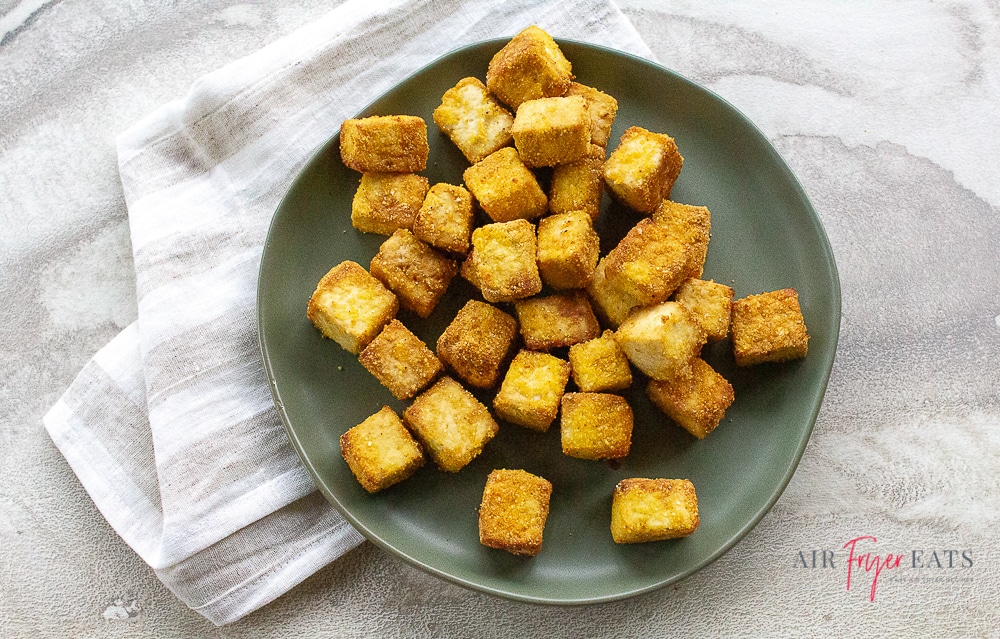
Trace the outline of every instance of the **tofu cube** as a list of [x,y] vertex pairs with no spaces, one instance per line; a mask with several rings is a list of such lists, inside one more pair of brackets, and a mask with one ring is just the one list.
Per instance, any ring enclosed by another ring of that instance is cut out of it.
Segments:
[[360,354],[359,361],[370,372],[391,392],[396,399],[403,400],[411,398],[431,383],[443,369],[442,364],[426,344],[415,335],[399,321],[394,318],[382,331]]
[[468,384],[478,388],[492,388],[499,379],[501,366],[512,350],[517,334],[517,321],[510,315],[489,304],[470,299],[438,338],[436,349],[439,359],[452,371]]
[[603,167],[605,159],[605,151],[603,147],[590,144],[587,155],[580,159],[570,163],[557,165],[552,171],[549,200],[549,212],[556,214],[579,210],[585,211],[594,221],[599,215],[603,189]]
[[627,318],[631,311],[642,305],[638,299],[622,290],[607,279],[605,269],[607,261],[606,257],[599,260],[594,272],[593,280],[586,289],[596,312],[605,323],[613,328],[617,328]]
[[694,532],[699,525],[698,502],[694,486],[688,479],[659,479],[631,478],[620,481],[614,491],[612,506],[611,531],[614,541],[620,544],[649,542],[686,536]]
[[505,222],[517,219],[533,220],[543,215],[547,207],[547,198],[534,175],[521,160],[516,149],[512,147],[504,147],[463,171],[463,178],[467,187],[481,207],[494,222]]
[[561,443],[564,454],[581,459],[621,459],[629,454],[633,425],[633,412],[624,397],[612,394],[579,392],[564,394],[561,406]]
[[672,378],[687,369],[706,341],[704,332],[683,306],[676,302],[666,302],[634,311],[618,329],[614,337],[626,354],[630,362],[651,378],[663,380]]
[[653,221],[665,228],[676,237],[678,241],[687,246],[689,263],[687,269],[688,277],[701,277],[707,254],[711,228],[711,214],[707,207],[683,204],[668,200],[663,200],[652,216]]
[[573,79],[571,63],[567,60],[556,43],[548,33],[536,26],[529,26],[514,37],[492,58],[488,66],[486,83],[489,91],[515,110],[525,101],[539,98],[560,96],[566,93]]
[[449,472],[457,472],[479,455],[484,447],[496,434],[498,426],[491,416],[487,408],[458,382],[449,377],[443,377],[429,389],[417,396],[403,414],[404,421],[420,441],[427,452],[441,470]]
[[396,296],[360,265],[351,261],[344,261],[333,268],[320,280],[308,303],[307,316],[325,337],[332,339],[349,352],[357,354],[396,316],[399,306]]
[[627,357],[615,339],[613,330],[606,330],[601,336],[588,341],[570,346],[569,357],[574,382],[581,392],[603,392],[623,390],[631,386],[632,380],[631,370]]
[[343,163],[349,168],[364,173],[412,173],[425,170],[429,153],[426,122],[420,117],[407,115],[391,115],[344,120],[340,132],[340,150]]
[[470,163],[475,163],[501,148],[509,144],[512,138],[511,133],[514,117],[489,93],[485,84],[475,77],[465,77],[444,93],[441,104],[433,111],[433,119],[436,124],[454,143]]
[[540,551],[543,541],[543,532],[548,514],[552,489],[552,484],[545,479],[522,470],[497,469],[492,471],[487,479],[478,516],[480,541],[485,546],[506,551],[516,555],[535,556]]
[[488,224],[475,229],[472,235],[472,249],[463,266],[463,275],[480,289],[485,299],[490,302],[507,302],[533,296],[542,290],[542,282],[538,268],[535,226],[526,220],[514,220],[509,222]]
[[511,131],[519,155],[525,165],[532,168],[558,165],[576,161],[587,155],[590,138],[591,122],[585,99],[579,96],[543,98],[523,102],[518,108]]
[[621,137],[618,145],[604,164],[604,179],[609,189],[621,202],[639,212],[652,214],[662,200],[669,197],[673,185],[679,175],[683,163],[683,159],[673,138],[665,134],[656,133],[634,126],[626,130]]
[[537,233],[537,261],[540,274],[544,283],[556,289],[569,289],[586,288],[592,280],[599,256],[600,239],[593,227],[591,218],[585,211],[573,211],[544,217],[539,221]]
[[591,143],[602,147],[606,147],[618,108],[618,104],[615,98],[596,89],[576,82],[572,82],[565,96],[580,96],[585,98],[589,115],[591,119]]
[[522,350],[512,361],[493,404],[497,414],[502,419],[538,431],[545,432],[557,416],[561,400],[570,376],[570,365],[566,361],[545,353]]
[[370,272],[397,295],[402,306],[423,318],[428,317],[441,299],[458,269],[457,263],[443,255],[415,237],[408,229],[398,229],[384,242],[370,264]]
[[410,229],[427,193],[428,182],[425,177],[413,174],[381,173],[364,173],[352,202],[351,222],[354,227],[363,232],[391,235],[394,231],[401,228]]
[[766,362],[780,362],[805,357],[808,351],[808,334],[795,288],[788,288],[746,297],[733,302],[731,331],[734,354],[737,365],[745,366]]
[[647,387],[647,394],[651,401],[670,418],[698,439],[702,439],[715,429],[734,400],[734,391],[730,383],[701,358],[695,358],[687,370],[669,380],[651,380]]
[[515,302],[515,308],[524,344],[528,349],[546,351],[556,348],[568,346],[592,339],[600,335],[600,326],[592,310],[587,296],[582,291],[571,291],[543,297],[537,297]]
[[605,277],[614,286],[639,301],[642,306],[665,301],[689,275],[693,248],[669,225],[658,223],[650,218],[642,218],[606,256]]
[[474,226],[474,218],[471,195],[464,187],[441,183],[437,183],[430,187],[421,206],[414,219],[412,231],[417,238],[438,249],[454,254],[464,255],[468,252],[471,234]]
[[684,281],[674,294],[673,299],[683,305],[702,328],[709,342],[721,341],[728,335],[734,291],[731,287],[712,281],[691,278]]
[[340,438],[341,453],[353,474],[365,490],[372,493],[382,490],[411,476],[425,461],[420,445],[414,439],[393,410],[387,406],[344,433]]

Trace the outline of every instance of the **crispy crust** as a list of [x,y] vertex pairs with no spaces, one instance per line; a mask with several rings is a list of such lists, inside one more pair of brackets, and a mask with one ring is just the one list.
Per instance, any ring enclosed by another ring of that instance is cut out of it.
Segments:
[[594,221],[599,216],[603,185],[603,167],[605,159],[605,148],[593,144],[588,147],[588,155],[573,162],[556,166],[552,172],[549,201],[549,211],[554,214],[564,213],[577,210],[585,211]]
[[442,471],[457,472],[480,454],[483,448],[496,434],[498,427],[486,408],[468,391],[452,378],[443,377],[429,389],[415,398],[403,414],[404,421],[419,439],[427,452]]
[[734,391],[730,383],[701,358],[695,358],[686,371],[669,380],[651,380],[647,388],[647,395],[654,404],[680,426],[699,439],[703,439],[717,427],[734,399]]
[[587,155],[590,138],[590,118],[585,98],[578,96],[544,98],[526,101],[519,106],[511,131],[519,155],[526,166],[535,168],[569,163],[582,159]]
[[390,235],[396,230],[401,228],[410,229],[428,191],[428,181],[425,177],[413,174],[387,173],[365,173],[353,198],[351,220],[354,227],[364,232]]
[[630,362],[653,379],[669,379],[685,370],[699,353],[706,340],[703,332],[684,307],[675,301],[635,310],[618,329],[614,337],[626,354]]
[[510,40],[490,61],[486,75],[488,89],[505,103],[515,109],[524,101],[546,97],[562,96],[568,90],[573,78],[571,65],[549,34],[536,26],[529,26]]
[[547,480],[522,470],[497,469],[491,472],[486,483],[479,511],[479,527],[480,541],[484,546],[504,550],[517,555],[535,556],[540,551],[543,541],[543,533],[548,513],[553,484]]
[[357,263],[346,260],[330,270],[319,282],[308,303],[307,316],[325,337],[332,339],[349,352],[356,354],[368,344],[397,313],[400,304],[395,295]]
[[590,340],[600,335],[600,327],[586,295],[580,291],[571,291],[544,297],[538,297],[514,302],[523,340],[528,349],[545,351]]
[[633,309],[642,305],[639,300],[607,280],[606,271],[607,256],[599,260],[594,272],[593,278],[587,289],[588,294],[593,304],[593,308],[604,322],[613,328],[617,328],[626,319]]
[[463,177],[465,184],[481,207],[494,222],[506,222],[517,219],[534,220],[545,213],[548,201],[535,176],[521,160],[516,149],[512,147],[504,147],[464,170]]
[[441,104],[433,111],[433,121],[454,143],[470,163],[475,163],[511,142],[511,128],[515,119],[488,91],[486,85],[475,77],[465,77],[443,95]]
[[460,311],[438,339],[436,349],[438,357],[451,370],[470,385],[480,388],[489,388],[495,385],[499,377],[501,366],[513,347],[517,332],[517,321],[506,313],[488,304],[471,299]]
[[620,544],[649,542],[691,535],[699,525],[698,502],[694,486],[688,479],[660,479],[630,478],[620,481],[614,491],[612,507],[611,531],[614,541]]
[[405,115],[392,115],[344,120],[340,133],[340,148],[342,161],[350,168],[363,173],[374,172],[412,173],[425,170],[429,152],[426,123],[421,117]]
[[339,441],[342,455],[357,480],[370,493],[382,490],[411,476],[425,461],[421,447],[413,438],[393,410],[387,406],[343,434]]
[[599,237],[593,228],[591,218],[585,211],[572,211],[566,213],[547,216],[539,221],[537,233],[537,258],[539,271],[543,282],[556,289],[574,289],[587,287],[592,280],[599,256]]
[[618,104],[615,98],[596,89],[573,81],[566,93],[567,96],[581,96],[586,99],[588,111],[591,119],[591,143],[605,148],[609,139],[611,130],[618,108]]
[[628,360],[624,352],[614,338],[614,331],[606,330],[600,337],[569,347],[569,357],[574,382],[582,392],[603,392],[623,390],[632,385],[632,375]]
[[627,456],[630,450],[633,425],[633,413],[627,401],[618,395],[599,393],[581,393],[564,393],[561,404],[561,443],[564,454],[581,459],[617,459]]
[[359,355],[359,362],[380,381],[399,400],[409,399],[432,382],[443,369],[442,364],[426,344],[415,335],[400,322],[394,318],[382,331]]
[[728,335],[731,319],[734,291],[731,287],[712,281],[707,281],[695,278],[690,278],[682,283],[673,296],[674,300],[684,305],[692,316],[701,326],[704,331],[709,342],[715,342],[723,339]]
[[425,318],[430,315],[446,291],[452,279],[458,271],[457,264],[417,238],[407,229],[399,229],[383,243],[370,264],[371,274],[381,281],[398,296],[402,306]]
[[683,165],[683,159],[673,138],[665,134],[655,133],[634,125],[624,132],[616,149],[610,155],[604,166],[604,179],[612,194],[626,205],[637,211],[650,214],[654,212],[662,200],[668,197]]
[[510,222],[488,224],[474,230],[472,236],[473,248],[463,265],[462,274],[481,290],[484,298],[490,302],[507,302],[529,297],[541,291],[542,283],[537,264],[537,245],[534,225],[525,220],[514,220]]
[[684,238],[667,225],[659,224],[649,218],[644,218],[637,223],[605,258],[605,277],[613,286],[639,301],[642,306],[665,301],[688,275],[691,261],[691,248]]
[[764,362],[779,362],[805,357],[808,351],[808,334],[795,289],[787,288],[742,298],[733,302],[731,327],[734,357],[738,366],[747,366]]
[[542,432],[546,431],[557,416],[561,400],[570,376],[570,366],[568,362],[548,354],[522,350],[512,361],[493,404],[497,414],[501,419]]
[[471,235],[474,225],[474,218],[471,195],[464,187],[441,183],[437,183],[430,187],[420,208],[413,221],[413,233],[419,239],[441,250],[455,254],[464,255],[468,252]]

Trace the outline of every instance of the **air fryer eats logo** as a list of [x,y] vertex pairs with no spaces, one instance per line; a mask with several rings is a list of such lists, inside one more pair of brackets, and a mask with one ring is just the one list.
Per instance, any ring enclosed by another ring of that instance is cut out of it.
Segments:
[[860,587],[867,588],[868,599],[874,603],[880,584],[888,582],[968,581],[972,579],[969,570],[975,565],[972,551],[968,549],[917,548],[896,552],[882,552],[876,537],[869,535],[862,535],[849,540],[838,550],[825,549],[799,550],[794,561],[795,568],[803,569],[836,570],[845,576],[847,592]]

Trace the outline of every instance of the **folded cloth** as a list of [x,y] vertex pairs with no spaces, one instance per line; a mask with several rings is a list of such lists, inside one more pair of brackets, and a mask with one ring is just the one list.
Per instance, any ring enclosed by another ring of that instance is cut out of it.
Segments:
[[340,123],[409,74],[453,48],[487,38],[509,36],[534,23],[556,36],[600,44],[651,58],[651,53],[627,19],[609,0],[470,2],[455,0],[349,0],[313,24],[196,82],[186,97],[159,109],[118,137],[119,169],[128,210],[136,273],[138,320],[95,355],[44,419],[46,429],[108,522],[182,601],[218,625],[232,622],[274,599],[363,540],[317,492],[288,441],[272,401],[258,351],[256,331],[256,287],[259,262],[269,220],[294,177],[315,150],[339,130]]

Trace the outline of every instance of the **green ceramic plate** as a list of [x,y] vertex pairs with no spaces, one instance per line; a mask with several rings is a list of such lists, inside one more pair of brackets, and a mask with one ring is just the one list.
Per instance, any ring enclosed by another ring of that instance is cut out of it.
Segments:
[[[559,604],[576,604],[614,600],[653,590],[687,576],[719,557],[745,535],[774,504],[795,470],[817,416],[834,358],[840,319],[840,290],[834,259],[823,229],[804,192],[780,156],[751,122],[718,96],[656,64],[619,52],[573,42],[560,42],[579,81],[616,96],[620,106],[610,146],[630,124],[673,135],[686,161],[671,196],[678,201],[710,207],[713,231],[704,276],[734,286],[737,297],[785,287],[797,288],[811,338],[809,356],[793,363],[736,370],[727,341],[706,348],[704,356],[735,388],[736,399],[717,431],[698,442],[656,410],[646,399],[641,380],[627,395],[636,417],[631,454],[618,465],[570,458],[561,454],[558,423],[544,435],[501,422],[500,432],[479,457],[457,474],[443,473],[429,463],[408,480],[373,496],[363,491],[339,453],[339,436],[386,404],[401,413],[403,407],[351,355],[321,336],[305,317],[306,302],[323,273],[346,258],[367,266],[384,237],[359,233],[350,226],[350,206],[360,176],[340,164],[337,137],[332,138],[303,169],[274,216],[263,253],[258,297],[260,342],[275,401],[293,443],[323,494],[369,540],[423,569],[464,586],[520,600]],[[477,511],[488,472],[496,468],[521,468],[549,479],[554,487],[542,551],[534,558],[516,557],[478,544]],[[429,124],[431,155],[425,175],[432,182],[461,183],[466,161],[431,121],[442,94],[464,76],[484,77],[488,62],[504,41],[489,41],[450,53],[407,79],[359,113],[421,115]],[[609,529],[612,490],[619,480],[630,477],[689,478],[697,487],[702,525],[689,538],[623,547],[613,543]],[[431,346],[474,290],[457,277],[446,297],[427,321],[402,311],[398,317]],[[607,201],[598,224],[604,254],[638,220],[638,216]],[[478,394],[491,407],[492,396]]]

